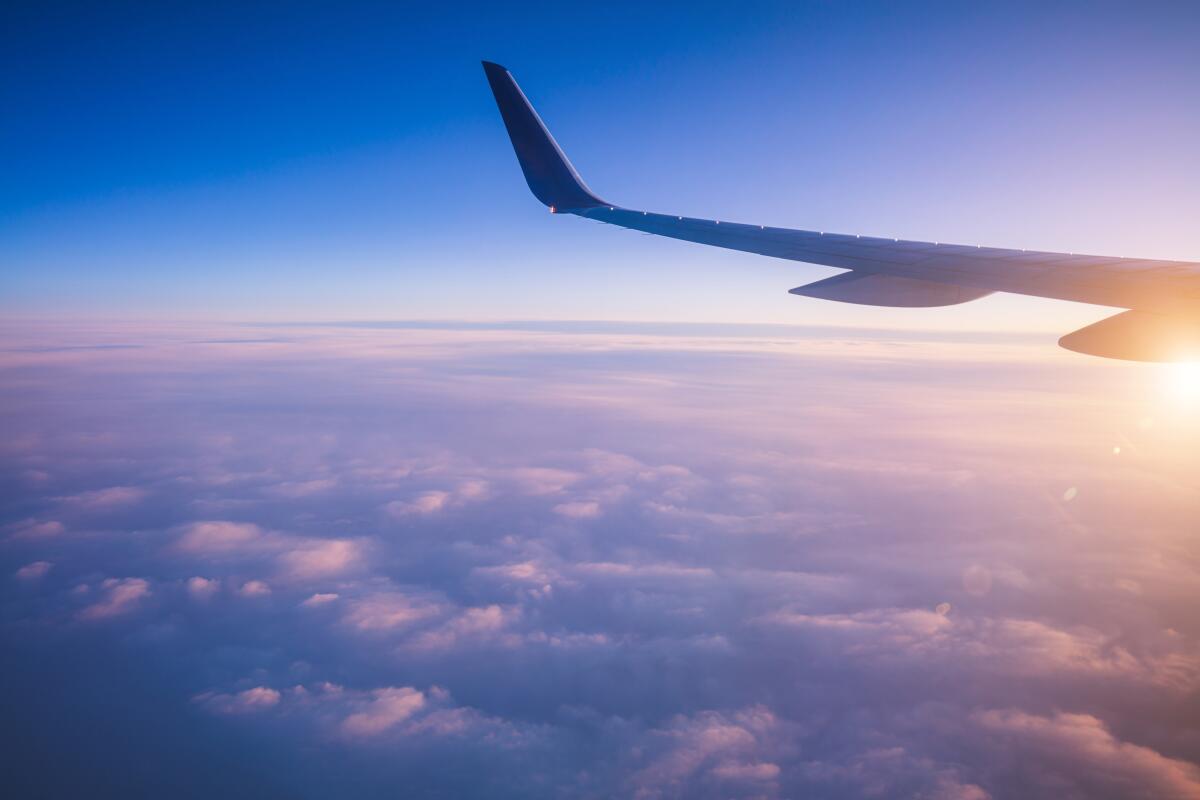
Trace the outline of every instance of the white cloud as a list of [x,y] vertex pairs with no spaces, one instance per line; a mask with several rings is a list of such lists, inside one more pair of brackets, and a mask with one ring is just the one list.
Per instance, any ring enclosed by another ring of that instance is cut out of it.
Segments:
[[302,606],[313,607],[327,605],[339,599],[338,593],[317,593],[312,595],[301,603]]

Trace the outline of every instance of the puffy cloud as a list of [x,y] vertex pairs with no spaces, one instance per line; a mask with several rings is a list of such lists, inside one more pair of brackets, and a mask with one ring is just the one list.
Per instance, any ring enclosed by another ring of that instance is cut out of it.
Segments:
[[573,519],[587,519],[594,518],[600,515],[601,511],[601,507],[599,503],[595,501],[575,501],[556,505],[553,509],[554,512],[562,516]]
[[188,579],[186,584],[189,595],[193,598],[201,601],[208,600],[220,590],[220,581],[216,579],[212,579],[196,576]]
[[515,484],[519,491],[525,494],[537,496],[557,494],[579,481],[582,477],[579,473],[556,468],[531,466],[517,468],[507,471],[507,477]]
[[227,521],[205,521],[189,524],[184,530],[177,542],[177,547],[185,552],[199,554],[222,554],[261,548],[268,545],[266,533],[258,526],[250,523],[242,523]]
[[400,518],[414,514],[432,514],[444,509],[450,504],[452,496],[448,491],[426,491],[409,501],[394,501],[387,504],[384,509],[393,517]]
[[691,567],[672,564],[656,563],[582,562],[572,567],[572,572],[577,575],[616,578],[640,578],[658,580],[685,579],[711,579],[717,575],[710,567]]
[[477,478],[468,478],[460,481],[450,490],[439,489],[423,491],[408,500],[397,500],[385,504],[384,511],[395,519],[402,519],[412,516],[426,516],[435,514],[451,508],[482,501],[488,497],[491,491],[491,487],[488,481]]
[[1200,684],[1200,652],[1180,653],[1167,636],[1158,647],[1147,647],[1137,655],[1117,637],[1107,636],[1091,628],[1059,629],[1035,620],[1011,618],[954,618],[947,603],[931,609],[878,609],[850,614],[807,614],[784,611],[769,615],[767,621],[843,640],[849,658],[868,657],[906,658],[914,662],[950,658],[981,671],[1024,676],[1051,676],[1069,674],[1157,684],[1187,691]]
[[80,618],[87,620],[100,620],[127,614],[139,606],[143,600],[151,594],[149,581],[141,578],[126,578],[122,579],[106,579],[100,586],[105,595],[100,601],[84,608],[79,614]]
[[271,587],[264,581],[255,579],[244,582],[237,591],[239,595],[249,598],[260,597],[266,596],[271,594]]
[[450,650],[464,644],[475,645],[499,640],[511,645],[515,640],[502,634],[521,615],[518,608],[502,608],[499,604],[484,607],[468,608],[437,628],[423,632],[408,643],[413,650],[432,651]]
[[1116,739],[1100,719],[1088,714],[1059,712],[1047,717],[1009,709],[978,711],[972,719],[989,734],[1004,738],[997,746],[1013,750],[1035,786],[1064,798],[1107,796],[1142,796],[1164,798],[1200,798],[1200,767],[1192,763],[1167,757],[1150,748]]
[[[1155,407],[1140,373],[1043,357],[1019,342],[953,344],[933,336],[854,335],[849,332],[676,335],[297,328],[271,350],[165,334],[152,348],[76,356],[73,365],[4,351],[0,362],[36,363],[45,389],[67,400],[33,412],[0,381],[0,414],[26,443],[5,449],[23,493],[20,512],[2,520],[9,575],[41,557],[56,563],[43,592],[0,581],[5,618],[46,625],[137,612],[137,628],[63,625],[71,662],[129,655],[156,691],[119,688],[128,666],[90,672],[138,717],[224,680],[196,704],[262,737],[248,772],[278,778],[277,754],[305,788],[354,765],[365,795],[404,779],[412,794],[751,797],[1064,798],[1191,795],[1200,748],[1189,726],[1192,696],[1200,685],[1200,630],[1194,620],[1194,463],[1200,426]],[[7,626],[5,653],[30,645],[31,624]],[[186,606],[217,592],[279,600]],[[33,698],[68,695],[51,669]],[[181,747],[206,733],[178,726]],[[98,583],[96,576],[133,574],[144,577]],[[438,773],[453,764],[462,783]]]
[[15,574],[18,579],[25,581],[34,581],[43,577],[49,572],[53,565],[50,561],[35,561],[19,568]]
[[351,736],[376,736],[388,730],[410,717],[425,705],[425,694],[410,687],[378,689],[374,691],[363,709],[346,717],[341,726],[343,732]]
[[148,495],[148,491],[140,487],[122,486],[115,486],[102,489],[84,492],[64,498],[65,502],[73,506],[87,511],[100,512],[132,505],[139,503]]
[[373,593],[350,602],[350,609],[343,618],[344,624],[356,630],[365,632],[382,631],[406,627],[440,613],[441,609],[437,604],[393,591],[383,591]]
[[216,713],[225,714],[246,714],[264,711],[272,708],[279,704],[282,694],[274,688],[258,686],[234,694],[216,693],[203,693],[193,698],[194,702],[200,703]]
[[337,486],[339,482],[336,478],[322,478],[303,481],[290,481],[277,484],[268,490],[270,494],[287,498],[302,498],[326,492]]
[[656,752],[647,764],[630,777],[637,798],[686,795],[689,782],[717,779],[759,784],[775,782],[781,772],[778,765],[760,758],[772,751],[771,738],[779,726],[775,715],[766,707],[756,706],[729,714],[707,711],[689,717],[677,716],[665,727],[650,731],[646,736],[646,748]]
[[65,527],[62,523],[54,520],[40,521],[29,519],[7,527],[13,530],[13,537],[18,539],[25,538],[34,539],[55,537],[64,533]]
[[364,554],[364,546],[361,541],[346,539],[331,539],[295,536],[266,530],[255,524],[226,521],[205,521],[186,525],[176,543],[176,549],[181,552],[214,560],[229,560],[273,558],[279,567],[281,577],[290,580],[302,580],[339,574],[357,568]]
[[743,762],[732,761],[723,762],[712,768],[711,773],[716,777],[728,780],[753,782],[760,781],[773,781],[779,778],[781,770],[777,764],[766,762]]
[[240,691],[209,691],[193,696],[192,701],[214,714],[243,716],[249,724],[263,712],[272,711],[289,720],[289,725],[313,729],[322,737],[333,735],[351,743],[387,738],[393,746],[405,738],[419,742],[448,738],[468,738],[488,745],[505,747],[521,743],[524,737],[518,727],[501,719],[480,713],[477,709],[456,705],[445,689],[434,686],[423,691],[411,686],[390,686],[361,690],[323,681],[306,685],[298,684],[282,691],[262,685]]
[[358,566],[363,556],[363,548],[359,542],[343,539],[312,539],[298,541],[292,549],[282,554],[280,560],[282,567],[291,578],[304,579],[339,574]]

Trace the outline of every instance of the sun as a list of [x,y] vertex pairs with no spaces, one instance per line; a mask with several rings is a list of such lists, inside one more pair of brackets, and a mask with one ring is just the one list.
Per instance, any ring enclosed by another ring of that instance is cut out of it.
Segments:
[[1200,404],[1200,362],[1182,362],[1167,365],[1165,376],[1165,388],[1168,395],[1174,400],[1191,404]]

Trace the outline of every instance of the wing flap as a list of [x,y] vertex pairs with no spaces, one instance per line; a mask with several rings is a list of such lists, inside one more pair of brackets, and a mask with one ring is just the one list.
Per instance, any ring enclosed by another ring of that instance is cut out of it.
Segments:
[[991,294],[989,290],[880,274],[862,273],[852,271],[789,290],[791,294],[854,304],[893,307],[936,307],[960,304]]
[[1060,346],[1075,352],[1115,359],[1156,362],[1200,361],[1200,317],[1171,316],[1136,310],[1131,310],[1113,316],[1064,336],[1059,341]]

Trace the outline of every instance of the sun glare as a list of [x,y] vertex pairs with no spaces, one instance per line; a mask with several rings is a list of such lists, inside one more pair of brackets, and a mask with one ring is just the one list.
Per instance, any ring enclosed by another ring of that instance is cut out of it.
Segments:
[[1170,397],[1177,401],[1200,405],[1200,362],[1183,362],[1168,365],[1165,375],[1165,388]]

